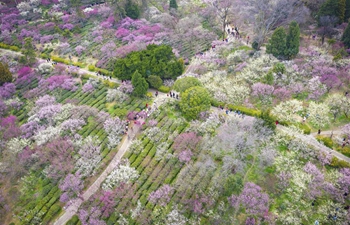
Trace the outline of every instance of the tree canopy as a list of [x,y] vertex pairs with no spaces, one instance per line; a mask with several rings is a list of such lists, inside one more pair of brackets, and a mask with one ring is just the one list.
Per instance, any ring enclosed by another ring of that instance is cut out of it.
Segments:
[[350,24],[349,22],[343,34],[342,39],[343,42],[347,48],[350,48]]
[[176,91],[180,92],[184,92],[185,91],[189,88],[196,86],[202,86],[202,84],[197,78],[191,77],[184,77],[186,78],[177,79],[175,83],[174,82],[174,87],[173,87]]
[[319,18],[323,16],[335,16],[338,18],[338,22],[340,23],[344,22],[346,16],[345,12],[346,13],[347,4],[346,0],[327,0],[327,1],[323,3],[320,9],[318,14]]
[[177,59],[172,51],[172,47],[165,45],[159,45],[151,44],[144,50],[130,53],[124,58],[118,59],[115,64],[114,75],[116,77],[123,80],[130,80],[133,73],[137,70],[143,77],[147,77],[151,75],[155,75],[160,77],[163,79],[175,78],[182,74],[184,67],[182,59]]
[[292,21],[289,26],[289,31],[286,40],[286,49],[285,54],[288,59],[295,57],[299,52],[300,38],[300,29],[298,23],[294,21]]
[[210,101],[210,97],[209,93],[206,88],[197,86],[188,89],[184,92],[181,95],[181,99],[179,104],[182,111],[184,115],[187,119],[196,119],[198,116],[200,112],[205,111],[209,109],[211,104]]
[[285,29],[282,27],[278,27],[274,32],[266,48],[266,52],[275,56],[275,57],[279,57],[284,56],[286,48],[286,36]]
[[142,77],[140,73],[136,70],[132,76],[132,81],[131,79],[132,84],[134,87],[133,94],[136,96],[142,96],[146,94],[149,86],[146,80]]

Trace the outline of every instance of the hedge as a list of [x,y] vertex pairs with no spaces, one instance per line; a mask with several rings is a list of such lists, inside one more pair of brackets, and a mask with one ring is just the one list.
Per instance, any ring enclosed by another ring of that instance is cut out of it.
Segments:
[[158,90],[159,91],[164,93],[168,93],[170,91],[170,87],[168,87],[163,85],[159,87]]
[[321,141],[323,142],[326,147],[327,145],[327,147],[332,149],[333,147],[333,142],[331,138],[327,137],[325,137],[317,135],[316,138],[319,142]]
[[76,225],[78,223],[79,219],[77,215],[75,215],[65,224],[68,225]]
[[14,46],[6,44],[2,42],[0,42],[0,48],[7,49],[18,52],[20,51],[20,48],[18,46]]
[[339,160],[337,157],[333,157],[331,162],[330,166],[336,168],[350,168],[350,164],[343,160]]
[[51,56],[51,60],[57,62],[58,62],[69,65],[73,65],[78,67],[82,67],[82,68],[86,66],[82,63],[78,62],[73,62],[69,60],[62,58],[61,58],[57,56]]

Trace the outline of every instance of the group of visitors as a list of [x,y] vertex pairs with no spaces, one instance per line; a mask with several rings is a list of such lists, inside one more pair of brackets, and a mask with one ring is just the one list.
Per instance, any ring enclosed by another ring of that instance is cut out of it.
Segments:
[[101,72],[98,71],[94,74],[96,74],[96,76],[100,77],[105,80],[112,80],[112,77],[110,76],[106,76],[101,73]]
[[169,96],[173,98],[179,99],[179,95],[172,92],[168,93],[170,94],[167,94],[167,96],[171,95]]
[[57,65],[57,62],[52,61],[51,58],[47,58],[47,62],[50,63],[51,63],[52,66]]

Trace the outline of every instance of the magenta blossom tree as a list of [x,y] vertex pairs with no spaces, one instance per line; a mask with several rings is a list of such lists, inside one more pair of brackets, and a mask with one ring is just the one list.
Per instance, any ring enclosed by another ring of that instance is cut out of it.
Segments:
[[61,188],[62,194],[59,201],[64,202],[68,202],[73,199],[79,196],[80,193],[84,186],[83,184],[83,180],[82,180],[80,175],[78,174],[68,174],[61,182],[59,185],[60,190]]
[[16,123],[17,117],[12,115],[4,118],[2,118],[0,120],[0,133],[2,133],[2,136],[3,140],[8,140],[15,137],[19,136],[21,134],[21,130],[20,129],[17,125],[17,121]]

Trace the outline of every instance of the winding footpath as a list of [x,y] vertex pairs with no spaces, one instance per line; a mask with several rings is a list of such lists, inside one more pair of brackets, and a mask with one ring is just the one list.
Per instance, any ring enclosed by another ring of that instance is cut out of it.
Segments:
[[[109,164],[106,168],[95,181],[80,197],[81,198],[76,199],[66,208],[64,213],[54,222],[54,225],[64,225],[77,213],[79,208],[83,202],[88,200],[93,194],[97,192],[103,182],[106,178],[113,170],[119,163],[125,153],[129,148],[132,142],[132,141],[141,130],[139,126],[135,126],[131,129],[128,130],[133,132],[130,135],[130,139],[125,135],[123,138],[122,144],[119,149],[117,153]],[[165,93],[161,93],[155,98],[152,106],[157,106],[157,107],[161,105],[171,99],[164,94]],[[154,90],[149,90],[153,93],[157,92]],[[142,119],[141,123],[144,122]]]
[[76,214],[78,210],[82,203],[90,198],[100,187],[102,183],[106,178],[113,170],[119,163],[121,159],[125,153],[128,149],[132,142],[132,137],[134,137],[139,131],[139,129],[135,128],[138,126],[136,126],[132,129],[134,133],[131,134],[131,138],[130,139],[125,135],[123,138],[122,144],[119,149],[117,153],[109,164],[106,168],[95,181],[80,197],[80,198],[73,200],[70,205],[66,208],[64,214],[59,217],[54,223],[54,225],[64,225],[70,220],[72,216]]

